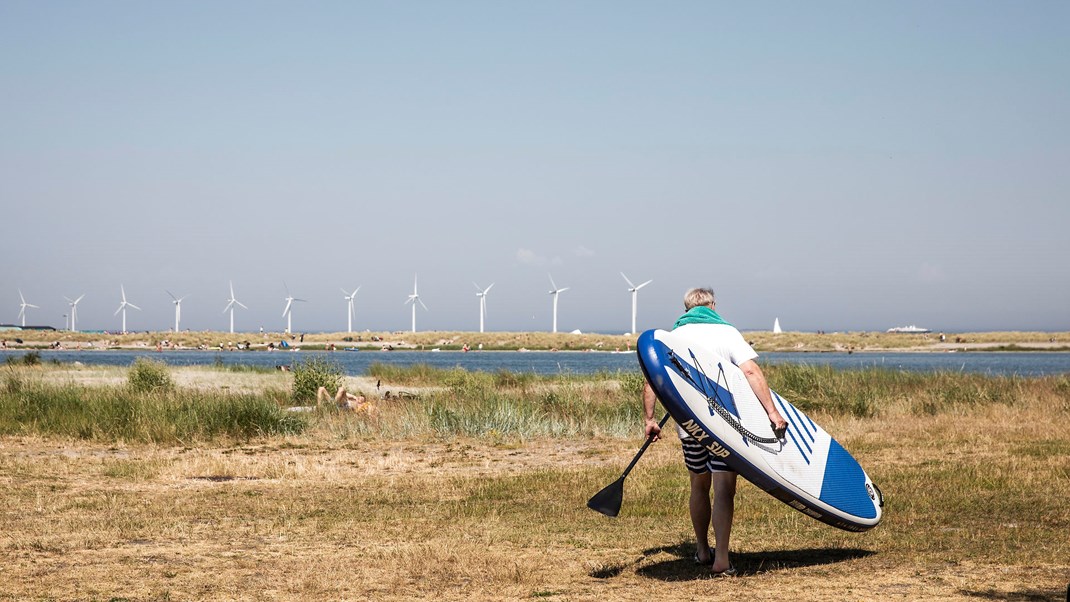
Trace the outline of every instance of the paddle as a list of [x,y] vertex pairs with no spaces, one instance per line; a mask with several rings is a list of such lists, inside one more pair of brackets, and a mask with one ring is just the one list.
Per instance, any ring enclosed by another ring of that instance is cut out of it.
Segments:
[[[644,443],[620,477],[593,496],[586,504],[589,508],[607,516],[614,517],[618,515],[622,505],[624,480],[653,440],[649,437]],[[659,428],[664,426],[670,416],[667,412],[659,423]]]

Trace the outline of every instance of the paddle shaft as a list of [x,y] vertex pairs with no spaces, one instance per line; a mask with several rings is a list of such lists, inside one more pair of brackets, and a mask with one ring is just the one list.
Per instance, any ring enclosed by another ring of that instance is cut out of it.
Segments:
[[[620,478],[623,479],[627,476],[639,460],[648,447],[653,441],[653,437],[648,437],[633,459],[622,474]],[[660,430],[671,416],[667,412],[658,424]]]

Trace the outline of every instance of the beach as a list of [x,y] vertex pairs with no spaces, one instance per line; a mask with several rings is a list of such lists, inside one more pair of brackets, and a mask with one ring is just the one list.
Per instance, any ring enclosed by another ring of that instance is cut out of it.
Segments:
[[[13,349],[186,349],[261,350],[292,348],[315,350],[354,348],[364,350],[487,350],[622,351],[634,350],[637,335],[578,334],[537,332],[415,332],[305,333],[229,333],[212,331],[142,332],[122,334],[41,330],[0,330],[3,345]],[[1070,351],[1070,332],[999,332],[906,334],[878,332],[832,332],[828,333],[744,331],[744,335],[758,352],[820,352],[831,351],[854,352],[906,351],[929,352],[1004,350],[1049,351]]]

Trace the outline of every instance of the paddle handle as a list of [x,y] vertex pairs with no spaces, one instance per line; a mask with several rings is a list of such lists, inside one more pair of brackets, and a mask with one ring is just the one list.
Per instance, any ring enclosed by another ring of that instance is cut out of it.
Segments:
[[[635,456],[620,477],[622,479],[627,476],[653,441],[653,437],[648,437]],[[660,430],[671,416],[667,412],[658,424]]]

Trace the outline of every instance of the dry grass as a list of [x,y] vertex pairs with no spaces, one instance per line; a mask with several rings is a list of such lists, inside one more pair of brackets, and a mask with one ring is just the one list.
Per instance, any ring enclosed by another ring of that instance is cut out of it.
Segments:
[[[614,479],[638,447],[638,437],[526,438],[398,437],[368,419],[346,414],[324,414],[322,422],[301,436],[194,446],[97,443],[34,437],[0,437],[0,600],[281,600],[538,599],[561,600],[733,599],[786,594],[805,600],[1062,600],[1070,577],[1070,440],[1063,429],[1070,416],[1070,397],[1063,378],[1010,402],[961,406],[930,416],[918,416],[911,402],[893,404],[869,417],[815,414],[856,455],[887,494],[885,523],[865,534],[849,534],[814,522],[752,487],[741,484],[732,546],[742,577],[714,580],[691,562],[692,540],[686,513],[686,477],[673,441],[655,444],[627,480],[623,516],[610,520],[584,508],[586,498]],[[273,388],[279,375],[221,375],[200,378],[251,378]],[[380,405],[384,414],[405,406]]]

